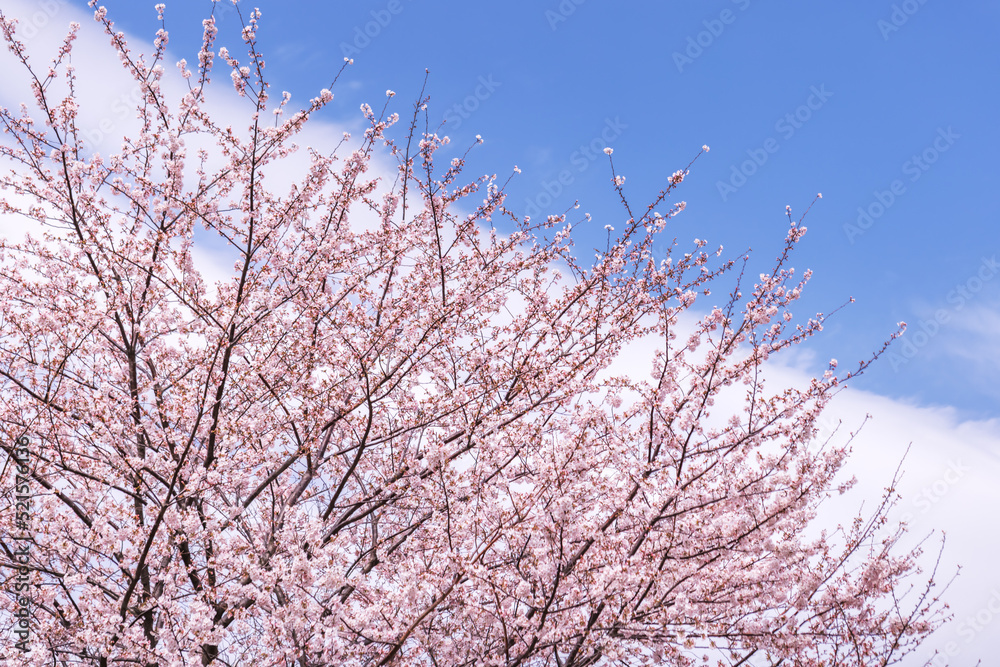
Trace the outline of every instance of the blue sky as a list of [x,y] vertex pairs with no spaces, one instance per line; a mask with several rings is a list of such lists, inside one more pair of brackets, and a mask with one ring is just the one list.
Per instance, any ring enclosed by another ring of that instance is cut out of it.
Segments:
[[[734,255],[751,247],[763,269],[784,236],[786,204],[800,213],[819,191],[824,195],[807,218],[808,232],[794,265],[815,270],[811,288],[799,309],[803,315],[831,310],[853,296],[857,303],[839,312],[813,344],[809,370],[820,370],[830,356],[848,365],[867,357],[905,319],[911,326],[903,342],[854,384],[860,388],[923,405],[952,405],[971,418],[1000,417],[999,359],[992,326],[1000,319],[1000,270],[990,263],[1000,244],[995,193],[1000,50],[992,27],[1000,20],[1000,6],[986,1],[949,5],[939,0],[767,3],[757,0],[655,3],[602,3],[592,0],[488,3],[405,0],[347,3],[261,1],[261,39],[274,89],[289,91],[302,103],[328,84],[346,53],[356,60],[336,88],[330,121],[358,123],[360,102],[381,105],[387,87],[397,92],[394,108],[406,118],[428,68],[431,122],[442,120],[457,152],[483,135],[467,173],[509,173],[515,163],[524,171],[510,187],[509,207],[527,214],[565,211],[576,199],[595,220],[577,228],[580,255],[603,243],[603,226],[623,220],[603,153],[592,158],[579,148],[609,141],[633,204],[645,204],[672,172],[685,166],[704,144],[709,145],[678,194],[689,206],[672,227],[682,245],[698,236]],[[168,2],[167,17],[174,52],[191,60],[208,1]],[[154,3],[106,2],[122,28],[141,36],[155,31]],[[238,17],[219,4],[221,42],[237,48]]]

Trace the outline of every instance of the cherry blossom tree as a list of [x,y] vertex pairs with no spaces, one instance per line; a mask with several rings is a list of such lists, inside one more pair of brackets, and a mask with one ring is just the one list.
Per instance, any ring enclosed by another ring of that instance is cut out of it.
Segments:
[[[14,473],[25,465],[32,494],[28,557],[31,638],[27,644],[1,643],[0,656],[10,665],[507,665],[886,665],[913,650],[940,623],[943,605],[916,563],[921,551],[900,550],[904,528],[886,523],[894,492],[847,526],[820,532],[813,521],[823,500],[850,485],[838,477],[850,445],[819,434],[818,416],[840,386],[879,355],[844,373],[835,366],[803,387],[768,391],[762,378],[768,359],[821,331],[824,315],[794,323],[790,310],[809,278],[788,265],[805,227],[793,217],[774,267],[754,281],[744,276],[747,257],[718,261],[699,239],[687,251],[666,238],[687,168],[675,173],[646,208],[633,209],[609,155],[613,183],[626,213],[603,250],[586,262],[575,257],[570,221],[559,215],[532,221],[505,207],[502,178],[460,179],[465,157],[435,161],[450,140],[426,124],[428,99],[422,95],[398,135],[390,95],[380,113],[364,105],[365,134],[332,147],[300,149],[292,141],[333,96],[326,89],[300,111],[270,97],[257,40],[259,11],[244,16],[245,61],[214,45],[218,28],[209,17],[196,67],[177,64],[187,92],[171,98],[166,81],[167,31],[158,31],[152,55],[138,56],[99,6],[94,17],[142,94],[135,126],[115,153],[102,156],[83,138],[72,56],[75,24],[49,67],[38,69],[17,37],[15,19],[0,14],[5,43],[31,77],[34,104],[0,111],[4,133],[0,209],[34,222],[33,234],[0,243],[0,420],[6,462],[0,480],[0,628],[12,634],[18,602]],[[223,67],[246,109],[247,125],[233,129],[206,109],[212,68]],[[228,278],[210,282],[193,257],[207,238],[232,265]],[[622,374],[620,364],[634,344],[649,350],[648,361]],[[375,176],[377,159],[393,164],[394,177]],[[298,168],[290,188],[268,185]]]

